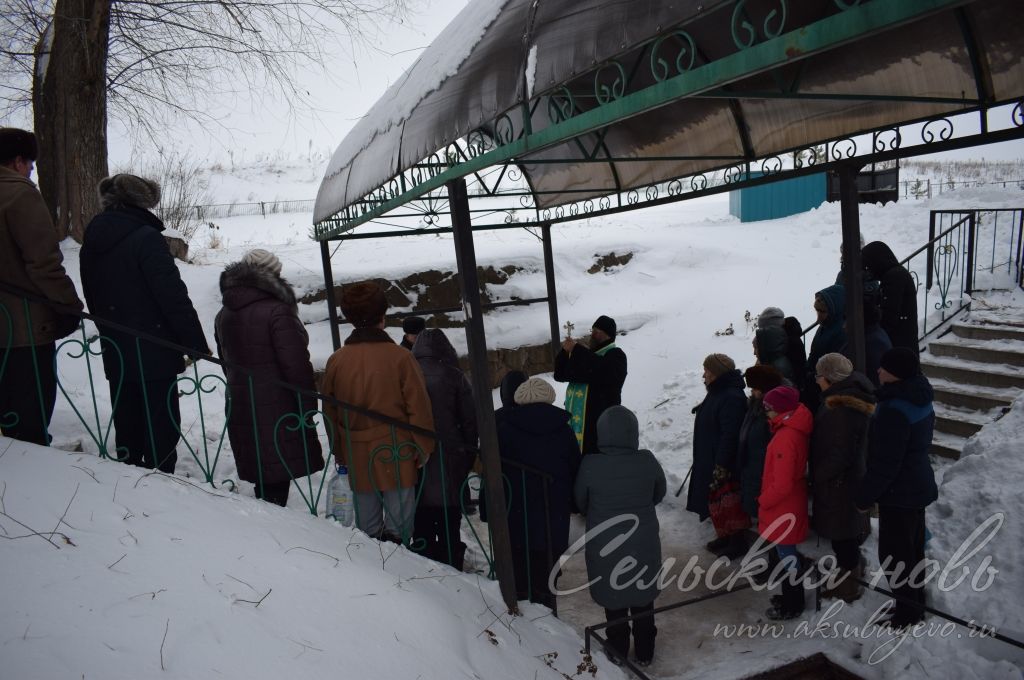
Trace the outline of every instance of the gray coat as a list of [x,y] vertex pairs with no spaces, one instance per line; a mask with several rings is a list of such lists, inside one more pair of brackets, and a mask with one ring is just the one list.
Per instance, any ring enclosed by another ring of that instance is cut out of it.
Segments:
[[[657,577],[662,561],[658,519],[654,508],[666,494],[666,481],[663,469],[651,452],[638,449],[638,424],[635,415],[624,406],[612,406],[602,414],[597,423],[599,454],[584,456],[575,483],[574,494],[577,507],[586,517],[588,537],[585,553],[591,596],[598,605],[608,609],[622,609],[650,604],[658,595]],[[611,574],[621,562],[625,565],[631,558],[636,560],[636,565],[617,574],[613,583]],[[608,554],[601,554],[606,547],[632,529],[632,533]],[[624,516],[629,519],[612,524],[592,535],[594,529],[610,519]]]

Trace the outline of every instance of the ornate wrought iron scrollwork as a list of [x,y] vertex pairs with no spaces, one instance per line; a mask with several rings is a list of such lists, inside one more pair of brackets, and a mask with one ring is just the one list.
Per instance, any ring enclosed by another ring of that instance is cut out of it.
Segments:
[[[733,41],[738,49],[743,50],[753,46],[757,41],[758,35],[756,30],[749,20],[745,18],[746,14],[744,10],[748,0],[739,0],[734,8],[730,25],[730,29]],[[787,0],[775,0],[779,4],[779,9],[771,9],[766,16],[761,26],[763,38],[768,39],[777,37],[781,34],[785,26],[788,12]],[[739,34],[740,29],[746,33],[746,38],[741,38]]]
[[[604,105],[623,96],[626,84],[626,75],[625,70],[619,62],[613,60],[601,65],[594,73],[594,90],[595,98],[599,105]],[[603,81],[602,74],[612,71],[613,78],[610,85]]]
[[626,201],[628,205],[636,205],[639,201],[639,193],[634,189],[630,189],[626,194]]
[[541,215],[543,220],[546,221],[550,220],[552,214],[550,209],[547,208],[541,211]]
[[[202,472],[206,482],[212,485],[214,473],[222,450],[228,425],[230,421],[232,403],[227,383],[222,376],[213,374],[199,375],[198,363],[193,363],[193,377],[180,377],[171,385],[171,390],[180,389],[179,396],[187,396],[195,394],[198,407],[200,431],[204,460],[200,460],[198,451],[193,448],[186,437],[186,433],[174,422],[175,427],[181,436],[181,440]],[[214,393],[218,387],[223,388],[227,397],[224,409],[224,424],[216,440],[217,446],[211,463],[206,427],[205,412],[202,395]],[[170,412],[172,394],[169,390],[167,397],[167,407]],[[209,381],[214,385],[207,387],[205,383]]]
[[777,156],[772,156],[766,158],[761,161],[760,168],[763,175],[771,175],[782,171],[783,167],[782,159]]
[[669,196],[680,196],[683,192],[683,186],[681,180],[677,179],[674,179],[667,183],[667,191]]
[[940,295],[940,300],[934,304],[936,310],[946,309],[952,306],[952,300],[949,296],[949,291],[953,280],[959,269],[959,260],[957,248],[951,243],[947,243],[938,246],[935,250],[933,266],[933,270]]
[[831,160],[836,161],[853,158],[857,155],[858,149],[857,142],[851,138],[843,138],[830,143],[828,152],[828,156]]
[[509,144],[516,138],[514,121],[506,112],[498,117],[494,124],[494,141],[496,146],[503,146]]
[[659,196],[659,189],[657,184],[653,184],[648,186],[645,191],[645,199],[648,201],[655,201]]
[[582,210],[584,214],[588,214],[594,212],[594,202],[590,199],[586,199],[582,204]]
[[[686,31],[678,30],[660,37],[652,44],[650,60],[650,67],[652,76],[657,82],[661,82],[672,76],[681,74],[692,69],[696,59],[696,46],[692,37]],[[675,74],[671,74],[668,62],[659,56],[665,40],[676,38],[683,42],[674,60]]]
[[[873,148],[875,152],[882,152],[888,150],[895,150],[900,148],[902,143],[902,136],[899,128],[891,128],[893,129],[878,131],[873,134]],[[884,135],[893,135],[887,140]]]
[[730,166],[723,171],[723,180],[725,184],[732,184],[741,180],[745,173],[744,169],[740,164],[735,166]]
[[954,126],[952,121],[947,118],[937,118],[929,121],[925,123],[921,131],[921,135],[922,141],[926,144],[931,144],[938,140],[945,141],[949,140],[953,136]]
[[1024,100],[1020,100],[1013,108],[1011,112],[1011,120],[1014,126],[1019,127],[1024,126]]
[[491,137],[484,131],[478,128],[468,133],[465,139],[465,156],[471,159],[483,154],[491,147]]
[[421,218],[422,222],[429,227],[435,226],[438,224],[440,217],[437,211],[433,208],[430,208],[424,212]]
[[598,199],[598,205],[601,210],[607,210],[611,208],[611,198],[608,196],[603,196]]
[[550,119],[557,123],[572,118],[575,114],[576,107],[574,98],[571,92],[567,88],[563,86],[548,96],[548,111]]
[[708,179],[703,173],[692,177],[690,181],[691,191],[702,191],[706,189],[708,185]]
[[569,212],[570,216],[575,216],[579,215],[580,211],[579,204],[574,202],[569,205]]
[[565,216],[565,211],[564,206],[556,206],[554,213],[557,220]]

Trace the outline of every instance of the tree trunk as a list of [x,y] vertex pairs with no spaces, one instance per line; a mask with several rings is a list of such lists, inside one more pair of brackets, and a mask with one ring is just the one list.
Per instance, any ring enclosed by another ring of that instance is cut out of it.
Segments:
[[57,0],[51,24],[36,49],[36,70],[33,81],[33,101],[35,132],[39,143],[38,171],[40,188],[61,237],[69,234],[78,242],[82,241],[86,224],[100,209],[96,185],[108,174],[106,129],[107,121],[106,64],[107,59],[111,0]]

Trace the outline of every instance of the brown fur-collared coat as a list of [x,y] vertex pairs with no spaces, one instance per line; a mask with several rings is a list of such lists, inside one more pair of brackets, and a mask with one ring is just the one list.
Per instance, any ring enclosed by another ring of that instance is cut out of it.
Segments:
[[[422,372],[412,353],[396,344],[383,330],[375,328],[356,328],[342,347],[328,359],[321,392],[341,401],[426,430],[434,430],[431,404]],[[325,400],[323,411],[334,425],[334,448],[338,463],[348,465],[350,482],[354,491],[362,493],[413,487],[417,481],[417,459],[420,454],[432,455],[436,446],[433,438],[396,427],[366,415],[342,408]]]

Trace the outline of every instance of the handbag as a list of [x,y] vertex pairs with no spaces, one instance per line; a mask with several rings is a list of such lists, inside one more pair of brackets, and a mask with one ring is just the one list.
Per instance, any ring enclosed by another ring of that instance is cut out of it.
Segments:
[[735,480],[728,480],[710,491],[709,500],[709,511],[712,522],[718,537],[730,536],[751,526],[751,520],[748,514],[742,509],[739,485]]

